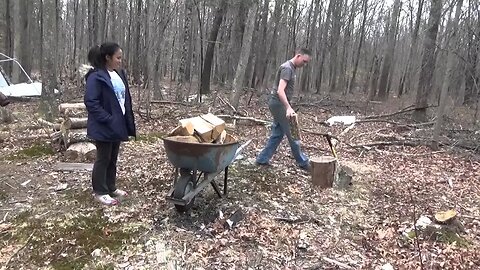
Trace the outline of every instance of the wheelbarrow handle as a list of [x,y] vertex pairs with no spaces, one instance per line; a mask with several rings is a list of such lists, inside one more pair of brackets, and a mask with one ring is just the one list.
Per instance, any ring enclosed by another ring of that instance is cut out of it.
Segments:
[[252,139],[249,140],[240,146],[236,151],[234,156],[233,161],[235,161],[238,155],[242,152],[244,148],[248,146],[252,141]]

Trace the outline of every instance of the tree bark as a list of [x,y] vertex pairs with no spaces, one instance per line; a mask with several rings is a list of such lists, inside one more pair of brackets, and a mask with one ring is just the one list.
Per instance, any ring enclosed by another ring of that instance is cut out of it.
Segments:
[[358,69],[359,61],[360,59],[362,46],[365,38],[365,27],[367,19],[368,11],[368,0],[363,0],[362,5],[363,15],[362,22],[360,30],[360,35],[359,42],[356,53],[353,69],[352,76],[348,86],[348,93],[351,93],[355,84],[356,77]]
[[42,30],[43,28],[42,36],[43,40],[42,42],[44,50],[43,50],[41,71],[42,79],[42,89],[40,110],[44,114],[47,121],[51,121],[57,113],[57,107],[55,103],[54,91],[57,87],[57,68],[55,59],[57,58],[58,52],[58,45],[56,32],[57,20],[57,9],[57,0],[44,0],[42,7]]
[[[316,27],[321,7],[320,0],[312,0],[310,10],[313,11],[310,20],[309,18],[310,23],[308,27],[307,36],[307,47],[311,49],[316,47],[317,38]],[[309,92],[310,88],[310,83],[312,75],[312,69],[311,65],[306,65],[302,73],[301,86],[301,91],[305,93]]]
[[395,0],[393,10],[391,16],[388,36],[387,37],[387,45],[385,50],[384,59],[382,70],[379,83],[378,96],[379,100],[386,100],[388,97],[388,91],[389,93],[388,85],[389,77],[391,77],[391,71],[392,67],[391,67],[394,55],[396,39],[397,31],[397,23],[400,12],[401,6],[401,0]]
[[[20,0],[19,5],[20,17],[19,15],[20,23],[20,31],[19,35],[20,45],[19,60],[28,76],[30,76],[32,67],[32,58],[30,45],[31,43],[30,39],[31,35],[30,30],[30,21],[32,20],[31,15],[31,2],[29,5],[29,1],[25,0]],[[28,81],[22,71],[19,81]]]
[[134,37],[133,41],[134,45],[133,53],[132,57],[133,57],[132,69],[132,73],[133,79],[135,84],[140,84],[140,62],[138,58],[140,54],[141,31],[141,25],[142,9],[143,1],[141,0],[137,0],[136,3],[136,10],[134,22],[135,24]]
[[254,71],[253,70],[252,87],[256,88],[260,86],[262,82],[266,66],[267,57],[266,53],[267,49],[267,39],[266,39],[268,31],[268,20],[269,6],[270,0],[264,0],[263,5],[259,32],[260,32],[259,36],[264,37],[256,41],[257,45],[255,50],[257,54]]
[[191,21],[193,5],[193,0],[185,0],[184,7],[184,13],[183,38],[181,56],[179,68],[179,83],[183,83],[190,80],[190,65],[192,63],[187,61],[190,60],[191,62],[191,35],[192,37]]
[[210,94],[210,82],[211,72],[216,40],[217,40],[217,36],[224,16],[227,10],[228,2],[227,0],[221,0],[220,5],[217,9],[215,15],[212,28],[209,35],[207,49],[204,62],[203,71],[201,75],[201,81],[200,94]]
[[414,90],[416,85],[415,81],[416,76],[414,76],[414,67],[417,62],[415,60],[417,56],[418,46],[418,37],[420,27],[423,8],[424,0],[419,0],[419,4],[416,16],[415,27],[412,34],[412,42],[410,48],[409,56],[407,66],[407,71],[405,81],[407,87],[405,91],[402,91],[402,94]]
[[446,106],[447,95],[450,84],[451,79],[454,72],[455,55],[454,53],[457,49],[458,41],[457,43],[458,36],[457,34],[459,21],[461,10],[463,4],[463,0],[458,0],[456,8],[455,15],[451,28],[451,35],[447,39],[447,65],[445,74],[443,77],[443,81],[441,90],[439,106],[437,110],[437,118],[434,127],[432,145],[433,150],[438,150],[439,146],[439,138],[442,128]]
[[422,68],[420,72],[420,78],[417,91],[415,109],[413,116],[413,119],[417,121],[426,122],[427,118],[426,110],[432,86],[433,73],[435,69],[436,42],[441,14],[442,4],[442,0],[431,0],[431,7],[430,11],[427,31],[423,45],[424,50],[422,61]]
[[[13,4],[11,0],[5,0],[5,19],[6,23],[5,44],[5,48],[6,54],[10,57],[14,57],[14,27],[12,23],[13,21],[12,10],[12,6]],[[5,67],[5,73],[11,78],[13,67],[13,66],[12,62],[6,62]]]
[[282,9],[285,0],[279,0],[275,2],[275,6],[273,16],[271,19],[273,24],[272,35],[269,45],[267,48],[267,56],[265,60],[264,70],[260,72],[260,85],[265,86],[265,83],[269,81],[270,74],[270,70],[276,66],[277,41],[278,39],[278,30],[282,14]]
[[253,33],[254,29],[255,20],[257,13],[257,5],[253,2],[250,8],[246,24],[246,28],[244,32],[242,46],[240,56],[237,67],[235,77],[233,83],[234,94],[232,96],[232,105],[237,111],[239,104],[240,98],[243,93],[243,84],[245,76],[246,67],[249,58]]
[[338,50],[339,50],[338,46],[340,38],[341,28],[341,16],[343,4],[343,0],[331,0],[334,4],[332,15],[332,32],[330,38],[330,45],[329,43],[330,51],[330,58],[329,62],[330,66],[329,91],[333,92],[337,91],[338,73],[339,62],[338,59]]
[[321,189],[329,188],[333,187],[333,183],[334,183],[337,164],[336,158],[328,156],[323,156],[319,157],[312,157],[311,162],[312,173],[311,171],[312,179],[312,185]]

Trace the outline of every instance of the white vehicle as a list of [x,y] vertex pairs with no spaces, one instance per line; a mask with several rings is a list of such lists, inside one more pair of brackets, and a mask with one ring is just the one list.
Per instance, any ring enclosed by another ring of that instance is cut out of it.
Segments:
[[5,74],[2,73],[0,68],[0,92],[8,97],[37,97],[41,96],[42,90],[42,84],[39,82],[34,82],[26,72],[19,62],[14,58],[8,56],[0,52],[0,64],[7,62],[12,62],[17,65],[24,74],[28,80],[28,82],[24,83],[13,84],[9,82],[6,78]]

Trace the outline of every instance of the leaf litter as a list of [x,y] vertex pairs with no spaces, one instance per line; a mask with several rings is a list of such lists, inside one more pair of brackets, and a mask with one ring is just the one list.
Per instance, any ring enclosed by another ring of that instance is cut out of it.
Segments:
[[[341,138],[337,150],[341,161],[355,171],[353,185],[346,189],[314,190],[310,184],[310,177],[296,167],[286,142],[281,144],[269,167],[257,167],[253,161],[269,134],[269,127],[241,120],[229,131],[242,141],[255,139],[243,154],[244,158],[232,164],[229,177],[229,196],[220,200],[212,189],[207,188],[198,195],[193,210],[181,215],[164,198],[172,183],[173,169],[166,158],[161,137],[177,124],[178,119],[210,111],[217,114],[233,113],[227,106],[211,103],[187,107],[171,104],[153,105],[150,121],[138,114],[139,140],[123,143],[119,157],[118,186],[130,192],[131,196],[116,207],[101,207],[91,197],[89,172],[56,172],[53,166],[62,158],[61,153],[50,153],[37,145],[48,145],[48,131],[37,127],[35,120],[35,103],[16,103],[11,108],[17,115],[15,122],[2,128],[2,157],[0,168],[0,236],[0,264],[3,269],[226,269],[383,269],[419,269],[421,259],[425,269],[472,269],[480,266],[479,158],[473,153],[444,146],[442,151],[433,152],[426,146],[389,145],[353,148],[346,144],[357,145],[388,138],[418,134],[417,130],[398,131],[398,125],[380,122],[358,124]],[[356,115],[358,119],[367,114],[362,104],[328,99],[311,103],[323,107],[315,113],[310,112],[308,103],[300,108],[301,124],[305,129],[339,135],[346,127],[341,126],[323,127],[321,122],[335,115]],[[432,237],[424,234],[407,233],[412,237],[405,237],[404,232],[424,216],[432,220],[437,212],[455,209],[465,233]],[[322,136],[306,132],[302,135],[307,155],[330,155],[328,145]],[[269,121],[268,110],[259,99],[256,108],[250,104],[247,116]],[[228,220],[236,213],[242,213],[239,221],[229,225]],[[407,121],[399,116],[395,121]],[[35,151],[24,151],[35,146]]]

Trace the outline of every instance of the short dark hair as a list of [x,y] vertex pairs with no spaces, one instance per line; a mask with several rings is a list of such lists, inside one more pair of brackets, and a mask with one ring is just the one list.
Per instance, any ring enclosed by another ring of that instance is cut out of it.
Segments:
[[307,55],[311,56],[311,50],[306,48],[299,48],[294,52],[297,54]]
[[100,45],[97,45],[91,48],[88,53],[87,58],[89,63],[95,68],[105,68],[106,62],[106,56],[112,56],[121,48],[117,43],[111,42],[107,42]]

